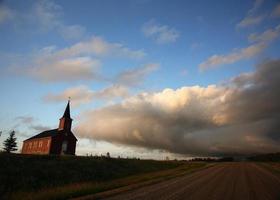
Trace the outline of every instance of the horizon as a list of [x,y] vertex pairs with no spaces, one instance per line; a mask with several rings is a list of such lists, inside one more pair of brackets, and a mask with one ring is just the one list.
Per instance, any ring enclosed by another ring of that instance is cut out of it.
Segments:
[[2,92],[0,120],[0,149],[11,130],[16,130],[19,153],[23,141],[45,130],[58,127],[59,119],[63,114],[67,101],[71,97],[71,116],[73,120],[72,131],[78,139],[76,155],[105,155],[108,151],[112,157],[135,157],[143,159],[184,159],[196,157],[242,156],[265,153],[280,152],[280,89],[280,4],[278,0],[216,1],[192,1],[126,0],[117,3],[113,1],[61,1],[29,0],[24,2],[9,0],[0,2],[0,88]]

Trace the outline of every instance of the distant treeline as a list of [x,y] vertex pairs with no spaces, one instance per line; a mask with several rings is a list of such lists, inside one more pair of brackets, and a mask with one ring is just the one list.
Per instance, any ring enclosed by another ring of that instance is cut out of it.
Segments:
[[189,161],[194,161],[209,162],[230,162],[234,161],[234,158],[233,157],[229,157],[215,158],[205,157],[207,158],[194,158]]
[[280,152],[277,153],[263,154],[253,156],[246,158],[250,161],[265,162],[280,162]]

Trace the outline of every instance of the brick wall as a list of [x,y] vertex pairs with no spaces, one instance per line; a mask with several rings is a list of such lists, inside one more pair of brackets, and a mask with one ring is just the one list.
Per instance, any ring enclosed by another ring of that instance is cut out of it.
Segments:
[[23,142],[22,151],[23,154],[49,154],[51,145],[51,137],[47,137],[45,138],[41,138],[29,140]]

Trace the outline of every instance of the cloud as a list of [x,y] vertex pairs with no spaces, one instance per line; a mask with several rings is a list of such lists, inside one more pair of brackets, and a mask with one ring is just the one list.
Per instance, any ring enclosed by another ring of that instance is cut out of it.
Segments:
[[[16,123],[15,128],[17,128],[22,125],[23,125],[29,128],[30,129],[37,130],[35,131],[40,131],[49,130],[50,128],[51,127],[44,126],[37,124],[36,123],[36,119],[34,117],[30,116],[26,115],[28,116],[19,116],[14,119],[20,123],[18,124],[17,125]],[[25,137],[30,137],[30,135],[26,134],[21,135]]]
[[274,18],[280,17],[280,4],[278,4],[274,9],[271,14],[271,17],[276,17]]
[[242,28],[250,26],[256,25],[263,21],[265,17],[264,15],[259,15],[261,16],[249,16],[245,17],[242,21],[237,24],[237,27]]
[[29,23],[31,22],[31,23],[35,24],[43,31],[57,31],[63,38],[68,39],[78,39],[83,37],[86,31],[86,28],[80,25],[75,24],[73,25],[68,25],[62,20],[63,12],[63,8],[59,5],[51,1],[42,0],[40,1],[35,2],[30,12],[30,13],[24,15],[24,19]]
[[[85,85],[81,85],[76,87],[72,87],[65,90],[59,94],[54,94],[50,93],[43,97],[44,102],[63,102],[70,97],[71,97],[74,106],[80,106],[78,105],[89,103],[95,100],[104,100],[111,101],[115,99],[120,99],[129,97],[129,91],[130,87],[133,87],[138,85],[145,79],[147,75],[154,71],[158,69],[159,65],[154,63],[152,64],[148,64],[132,69],[121,72],[115,77],[111,78],[112,85],[109,86],[103,89],[98,91],[94,91]],[[49,77],[48,73],[44,73],[44,71],[40,71],[44,76]],[[54,71],[59,71],[58,69],[54,69]],[[56,78],[53,75],[52,80]],[[70,77],[68,74],[66,77]],[[60,76],[56,77],[59,78]]]
[[100,61],[89,57],[76,57],[74,58],[65,59],[59,60],[38,60],[29,67],[23,72],[32,77],[44,82],[56,82],[84,80],[90,80],[96,78],[97,80],[97,70],[100,65]]
[[37,1],[33,6],[31,11],[31,15],[29,15],[27,16],[28,20],[32,21],[32,20],[40,26],[40,28],[47,30],[52,29],[56,27],[59,27],[62,23],[60,19],[60,17],[62,14],[62,7],[58,5],[51,1],[41,0],[43,1]]
[[280,34],[280,25],[277,26],[277,27],[273,29],[269,29],[260,34],[254,33],[249,35],[248,40],[251,42],[270,42],[276,39]]
[[51,127],[39,125],[32,125],[28,127],[36,131],[40,132],[48,130],[52,129],[51,128]]
[[78,25],[72,25],[66,26],[62,25],[59,30],[58,30],[61,35],[66,39],[75,39],[80,38],[84,35],[86,31],[85,27]]
[[271,60],[263,63],[256,67],[256,71],[246,75],[241,75],[233,79],[225,86],[212,85],[205,87],[196,86],[190,87],[183,87],[176,90],[168,89],[155,93],[144,93],[128,98],[121,103],[86,112],[80,116],[81,120],[76,129],[79,137],[120,144],[143,147],[150,149],[159,149],[181,154],[206,156],[205,155],[234,155],[280,151],[279,141],[280,143],[279,129],[280,120],[279,116],[280,108],[279,104],[280,100],[280,94],[279,90],[280,80],[280,60]]
[[18,116],[20,117],[16,117],[15,119],[20,121],[21,123],[26,124],[30,124],[34,122],[34,118],[31,116]]
[[[24,55],[19,59],[15,59],[10,61],[9,71],[15,74],[28,76],[44,82],[62,82],[92,80],[104,81],[104,77],[98,72],[101,65],[101,59],[109,57],[113,57],[133,59],[141,59],[147,55],[143,50],[133,50],[120,43],[116,43],[107,41],[101,37],[93,36],[85,39],[79,40],[75,43],[69,46],[60,49],[53,45],[45,47],[38,51],[29,55]],[[43,0],[41,1],[36,1],[27,12],[14,12],[15,17],[13,17],[17,22],[17,26],[26,26],[35,31],[39,29],[42,31],[56,31],[67,39],[78,39],[82,38],[86,31],[85,27],[75,24],[68,25],[62,20],[63,12],[62,7],[52,1]],[[0,17],[7,18],[8,14],[6,13],[11,13],[9,8],[1,6],[0,9],[1,13]]]
[[170,43],[174,42],[179,38],[180,34],[176,29],[168,27],[169,26],[157,24],[154,20],[150,20],[143,25],[142,30],[142,31],[146,37],[154,39],[158,44],[163,44]]
[[261,6],[263,4],[264,0],[255,0],[253,7],[248,11],[249,16],[250,14],[254,14]]
[[218,67],[218,66],[227,64],[231,64],[241,60],[248,59],[255,56],[261,52],[266,48],[266,44],[262,43],[258,43],[249,46],[245,48],[235,50],[232,52],[228,54],[224,55],[214,55],[210,57],[204,62],[202,62],[199,66],[200,70],[204,71],[205,70]]
[[0,24],[6,23],[8,21],[12,19],[13,19],[14,16],[14,12],[12,10],[5,6],[1,5],[0,6]]
[[31,63],[30,61],[23,67],[15,67],[11,70],[17,74],[30,76],[44,82],[60,82],[84,80],[104,80],[103,76],[99,74],[99,69],[101,65],[100,59],[107,57],[121,57],[133,59],[141,59],[146,55],[144,51],[140,50],[132,50],[119,43],[111,43],[99,37],[94,36],[89,39],[84,41],[78,42],[66,48],[59,49],[55,46],[47,46],[42,49],[31,58]]
[[75,24],[69,25],[65,24],[62,18],[63,14],[63,8],[59,5],[51,1],[44,0],[40,0],[35,2],[30,8],[30,9],[26,11],[22,11],[12,10],[6,6],[0,6],[0,24],[5,21],[9,20],[13,20],[13,24],[14,24],[22,30],[27,27],[28,28],[32,28],[32,31],[46,32],[51,31],[55,31],[60,34],[63,38],[68,39],[78,39],[82,37],[86,33],[86,28],[80,25]]
[[108,42],[102,38],[101,37],[93,36],[88,40],[82,41],[75,44],[67,48],[62,49],[56,52],[53,56],[59,57],[63,57],[84,55],[105,56],[117,56],[129,58],[134,59],[140,59],[144,57],[145,57],[146,53],[142,50],[132,50],[119,43],[112,43]]
[[50,93],[44,97],[43,96],[43,100],[46,102],[66,102],[64,101],[70,97],[71,97],[72,104],[75,106],[78,106],[82,104],[90,103],[91,101],[100,100],[112,100],[116,98],[123,98],[128,96],[129,94],[128,88],[118,85],[113,85],[98,91],[93,91],[86,86],[83,85],[75,87],[69,88],[63,91],[62,93],[58,94],[54,94]]
[[113,85],[111,86],[99,91],[96,91],[93,96],[93,99],[109,99],[120,98],[124,98],[128,96],[129,96],[129,91],[127,87],[119,85]]
[[255,43],[245,48],[237,49],[233,50],[231,53],[223,55],[213,55],[199,65],[200,70],[204,71],[205,70],[212,68],[216,68],[222,65],[235,63],[241,60],[248,59],[253,57],[261,53],[264,49],[268,47],[269,44],[277,38],[279,37],[280,33],[280,26],[278,25],[273,29],[269,29],[260,34],[256,33],[252,34],[249,35],[248,39],[250,42],[254,42]]
[[155,63],[151,63],[153,64],[148,64],[141,66],[137,68],[131,69],[124,71],[117,75],[117,76],[115,81],[119,84],[129,86],[135,86],[140,84],[147,75],[156,70],[159,68],[159,64]]
[[264,15],[262,15],[256,16],[256,13],[261,6],[263,4],[264,0],[255,0],[253,7],[248,11],[246,17],[240,21],[237,25],[237,28],[245,28],[251,26],[256,25],[260,23],[264,20],[266,16]]

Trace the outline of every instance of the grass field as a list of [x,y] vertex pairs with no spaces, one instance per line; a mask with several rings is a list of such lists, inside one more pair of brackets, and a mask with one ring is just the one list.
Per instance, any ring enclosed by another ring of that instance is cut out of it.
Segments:
[[[2,198],[11,199],[64,199],[77,196],[95,193],[136,183],[137,182],[152,180],[158,180],[178,175],[185,172],[206,165],[201,163],[194,163],[186,165],[184,162],[172,161],[139,160],[135,159],[117,159],[101,157],[55,156],[41,156],[13,154],[9,155],[5,154],[0,154],[0,181],[1,179],[0,192]],[[170,171],[169,169],[175,169]]]

